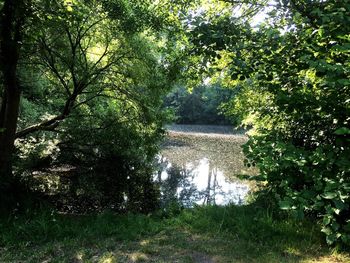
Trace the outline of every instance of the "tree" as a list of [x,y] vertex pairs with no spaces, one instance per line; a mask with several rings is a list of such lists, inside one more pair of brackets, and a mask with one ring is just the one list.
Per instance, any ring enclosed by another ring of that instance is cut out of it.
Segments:
[[0,23],[1,33],[0,38],[1,42],[0,47],[0,62],[2,77],[2,95],[0,111],[0,174],[1,182],[0,187],[1,197],[6,198],[14,189],[12,189],[13,180],[11,172],[11,159],[14,146],[15,135],[17,124],[21,91],[21,85],[18,80],[18,63],[20,55],[21,42],[23,37],[23,28],[25,21],[27,3],[24,1],[15,1],[5,0],[2,6],[1,13],[1,19]]
[[234,97],[235,90],[223,87],[219,83],[214,85],[204,85],[194,88],[190,91],[184,87],[177,87],[170,93],[166,96],[164,104],[166,108],[174,111],[176,123],[189,124],[216,124],[227,125],[231,122],[222,114],[224,103],[225,103]]
[[[248,142],[245,146],[245,151],[249,165],[257,165],[260,170],[260,179],[266,180],[268,188],[282,209],[288,210],[299,216],[306,214],[313,214],[319,217],[328,243],[342,242],[349,245],[349,164],[349,95],[349,17],[350,5],[345,1],[293,1],[282,1],[270,12],[271,17],[257,29],[253,30],[243,23],[233,23],[235,19],[222,17],[214,19],[209,23],[202,23],[190,32],[195,39],[194,45],[199,40],[208,48],[202,53],[217,58],[225,50],[229,55],[225,57],[227,66],[222,74],[227,82],[241,87],[241,92],[231,104],[231,113],[240,116],[246,124],[254,125],[254,129]],[[217,35],[224,36],[217,39]]]
[[[3,15],[2,38],[2,63],[4,90],[1,102],[0,135],[1,177],[12,180],[11,159],[15,138],[19,144],[19,148],[26,144],[32,135],[52,137],[62,133],[67,134],[68,118],[78,115],[82,108],[92,110],[100,110],[103,105],[114,104],[113,109],[117,111],[125,104],[129,111],[125,116],[126,121],[138,115],[152,120],[153,130],[159,132],[160,118],[157,122],[153,116],[158,115],[157,106],[160,102],[159,95],[166,90],[167,76],[168,72],[164,65],[167,61],[161,58],[160,51],[167,49],[156,42],[156,37],[161,35],[161,30],[168,21],[166,11],[157,9],[151,2],[139,1],[135,0],[130,3],[126,1],[47,1],[43,0],[16,4],[5,0],[2,10]],[[5,184],[5,180],[1,180],[2,187],[15,195],[14,186]],[[23,101],[20,105],[21,90],[23,93]],[[17,124],[19,110],[21,112],[18,126]],[[96,100],[100,105],[93,104]],[[136,131],[141,134],[141,128]],[[138,129],[131,125],[132,129]]]

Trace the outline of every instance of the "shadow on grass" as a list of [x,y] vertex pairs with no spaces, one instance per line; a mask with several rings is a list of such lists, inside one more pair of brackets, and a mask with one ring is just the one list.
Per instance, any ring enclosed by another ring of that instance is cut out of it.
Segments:
[[47,212],[43,212],[0,221],[0,262],[142,262],[294,262],[349,262],[349,257],[345,252],[336,254],[331,252],[325,245],[317,225],[307,221],[299,221],[286,217],[275,217],[271,212],[253,204],[248,206],[206,207],[197,207],[193,209],[185,210],[174,216],[165,218],[158,215],[137,215],[133,214],[119,215],[108,213],[97,215],[80,216],[72,215],[59,215]]

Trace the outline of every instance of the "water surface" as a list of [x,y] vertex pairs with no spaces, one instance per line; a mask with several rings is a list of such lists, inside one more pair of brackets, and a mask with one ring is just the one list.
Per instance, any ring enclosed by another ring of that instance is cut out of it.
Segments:
[[[236,175],[249,174],[255,174],[254,170],[246,168],[243,164],[244,156],[240,147],[247,139],[245,135],[239,134],[220,133],[220,126],[210,129],[217,131],[208,133],[203,131],[203,127],[198,131],[193,127],[182,129],[182,127],[170,130],[167,138],[158,157],[158,172],[155,176],[155,181],[160,184],[162,199],[164,204],[171,202],[173,200],[179,200],[185,207],[191,207],[195,204],[208,204],[225,205],[230,203],[239,204],[244,204],[251,187],[250,183],[238,179]],[[228,127],[224,127],[226,132]]]

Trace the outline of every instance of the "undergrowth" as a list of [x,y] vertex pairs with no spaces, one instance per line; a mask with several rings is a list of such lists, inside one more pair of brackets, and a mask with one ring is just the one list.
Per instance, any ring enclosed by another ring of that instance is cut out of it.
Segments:
[[212,206],[199,206],[192,209],[179,209],[146,215],[138,214],[125,214],[119,215],[108,212],[102,214],[86,215],[66,215],[54,213],[47,209],[15,216],[0,219],[0,262],[131,262],[141,261],[158,262],[200,262],[204,260],[211,262],[350,262],[350,258],[346,252],[338,252],[327,247],[317,225],[306,219],[301,221],[287,215],[278,213],[271,209],[266,209],[254,203],[246,206],[228,206],[224,207]]

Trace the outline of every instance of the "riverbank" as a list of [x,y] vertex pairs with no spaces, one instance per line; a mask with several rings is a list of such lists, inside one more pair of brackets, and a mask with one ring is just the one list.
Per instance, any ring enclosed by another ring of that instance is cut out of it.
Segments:
[[[103,263],[126,262],[183,262],[206,263],[255,262],[259,263],[302,262],[341,263],[350,262],[350,255],[345,252],[339,252],[327,246],[318,225],[306,219],[298,220],[271,208],[269,203],[255,202],[239,206],[232,205],[222,206],[195,206],[191,209],[185,209],[174,203],[149,215],[104,213],[100,214],[80,215],[57,214],[46,209],[24,214],[15,214],[8,218],[0,218],[0,263],[26,262],[53,262],[86,262]],[[167,141],[164,143],[162,153],[181,165],[189,161],[207,159],[211,167],[215,167],[227,175],[231,181],[235,180],[235,174],[244,172],[243,157],[240,147],[247,139],[244,135],[203,132],[198,130],[186,131],[170,130]],[[246,170],[247,175],[255,171]]]

